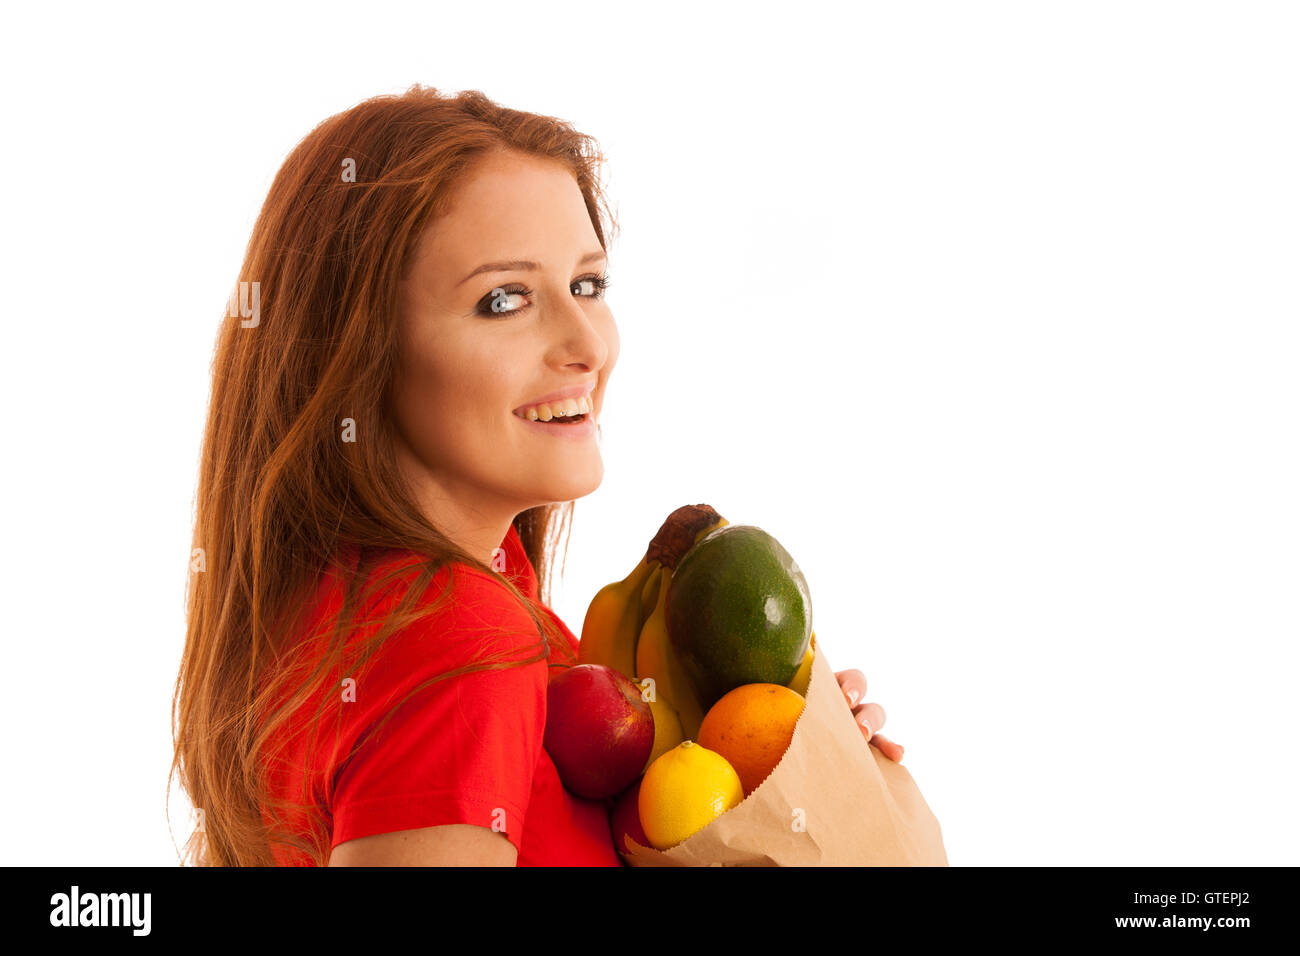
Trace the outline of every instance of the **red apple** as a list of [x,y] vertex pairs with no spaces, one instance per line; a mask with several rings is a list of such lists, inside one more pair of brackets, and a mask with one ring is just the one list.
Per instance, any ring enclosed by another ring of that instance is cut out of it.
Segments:
[[619,793],[640,775],[653,748],[654,728],[652,712],[639,687],[621,673],[603,664],[576,665],[556,675],[549,683],[543,745],[555,765],[563,785],[573,794],[590,799],[602,799]]
[[628,836],[643,847],[652,847],[641,825],[638,806],[638,802],[641,779],[637,779],[618,798],[611,812],[611,828],[616,849],[625,853],[628,849],[624,842],[624,836]]

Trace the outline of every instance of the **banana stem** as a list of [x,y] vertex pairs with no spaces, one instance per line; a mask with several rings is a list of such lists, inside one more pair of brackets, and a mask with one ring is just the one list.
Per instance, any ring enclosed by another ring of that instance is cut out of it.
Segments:
[[648,546],[645,558],[656,561],[671,573],[685,554],[709,531],[722,524],[726,524],[726,520],[715,510],[707,504],[681,506],[670,514]]

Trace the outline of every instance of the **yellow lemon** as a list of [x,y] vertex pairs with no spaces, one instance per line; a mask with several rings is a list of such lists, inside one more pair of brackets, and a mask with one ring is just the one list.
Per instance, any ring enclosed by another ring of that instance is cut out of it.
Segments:
[[654,739],[651,753],[647,760],[642,772],[648,769],[651,764],[663,754],[682,743],[684,735],[679,717],[669,701],[656,693],[655,699],[649,702],[654,724]]
[[687,739],[654,761],[644,774],[638,798],[638,811],[643,830],[655,849],[665,850],[685,840],[744,799],[743,786],[735,770],[722,756]]
[[812,632],[809,647],[801,664],[795,676],[787,686],[802,696],[806,696],[811,675],[814,653],[815,632]]

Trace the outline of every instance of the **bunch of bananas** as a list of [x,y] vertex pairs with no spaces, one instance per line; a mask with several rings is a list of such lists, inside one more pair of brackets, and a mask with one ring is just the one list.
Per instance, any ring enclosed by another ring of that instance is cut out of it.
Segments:
[[[671,515],[644,556],[628,576],[601,589],[591,601],[583,623],[579,652],[580,663],[608,665],[644,687],[645,679],[652,678],[655,698],[676,713],[685,739],[696,739],[704,714],[693,683],[673,653],[666,625],[665,611],[673,569],[682,552],[715,529],[729,522],[706,506],[686,506]],[[664,545],[675,531],[687,530],[688,538],[674,547]]]

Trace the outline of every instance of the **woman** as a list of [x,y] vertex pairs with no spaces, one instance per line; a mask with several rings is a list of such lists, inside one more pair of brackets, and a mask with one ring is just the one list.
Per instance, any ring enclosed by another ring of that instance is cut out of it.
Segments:
[[[603,476],[597,425],[620,343],[605,299],[609,210],[597,180],[601,157],[590,139],[553,118],[501,108],[475,90],[450,97],[416,86],[402,96],[379,96],[327,120],[298,144],[278,173],[255,226],[230,315],[219,334],[198,492],[187,640],[175,696],[176,748],[174,767],[201,817],[188,852],[204,865],[544,864],[618,865],[604,805],[567,794],[541,744],[548,672],[576,663],[576,638],[547,606],[555,540],[577,499],[597,489]],[[865,734],[892,760],[903,751],[877,734],[885,712],[862,701],[866,680],[858,670],[837,674]],[[544,421],[571,414],[573,425]]]

